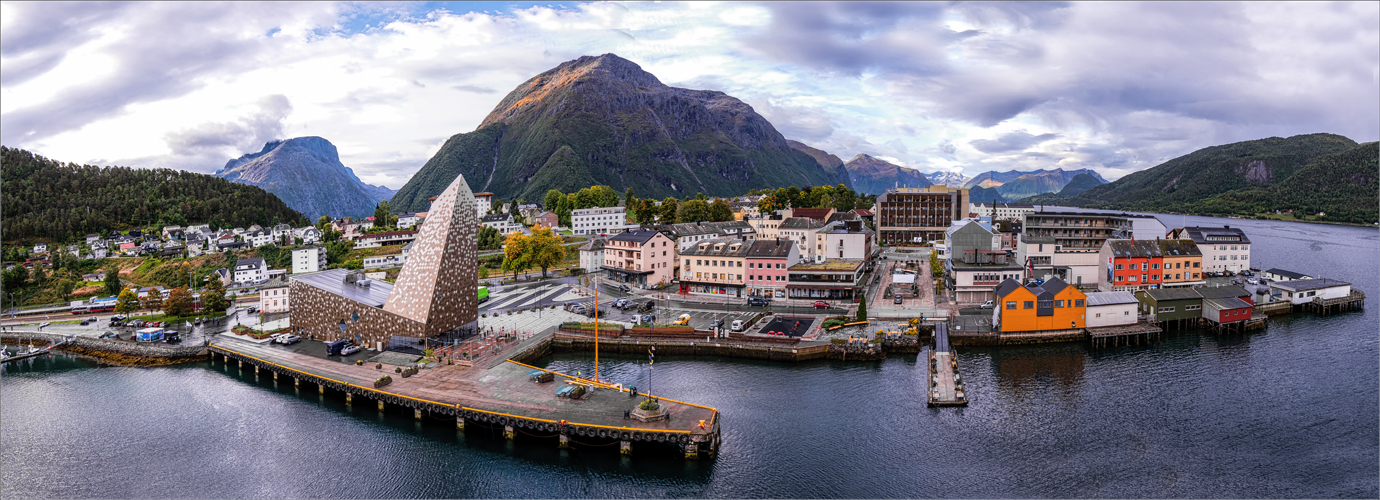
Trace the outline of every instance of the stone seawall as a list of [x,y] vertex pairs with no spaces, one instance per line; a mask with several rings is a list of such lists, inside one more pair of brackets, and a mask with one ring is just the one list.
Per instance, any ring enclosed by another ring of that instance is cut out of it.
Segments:
[[[695,342],[648,340],[630,340],[625,338],[612,341],[599,341],[599,348],[601,353],[645,354],[650,346],[655,346],[658,355],[668,355],[719,356],[780,361],[802,361],[825,358],[829,346],[823,345],[804,347],[784,347],[745,345],[734,342],[711,342],[699,341]],[[550,341],[550,352],[592,352],[594,348],[593,339],[581,338],[558,335]]]
[[[107,363],[125,366],[157,366],[183,363],[203,360],[206,353],[205,346],[199,345],[172,346],[159,343],[143,343],[82,337],[76,337],[74,341],[59,347],[60,350],[96,359]],[[35,344],[54,344],[70,338],[62,335],[37,332],[15,332],[13,333],[0,333],[0,340],[7,344],[28,344],[31,340]]]

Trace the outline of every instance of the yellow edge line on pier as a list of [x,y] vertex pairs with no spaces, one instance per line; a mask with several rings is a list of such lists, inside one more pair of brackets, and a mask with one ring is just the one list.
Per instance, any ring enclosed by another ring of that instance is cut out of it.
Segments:
[[[443,403],[379,390],[341,381],[295,369],[271,362],[221,346],[212,344],[211,346],[241,356],[305,375],[369,391],[442,406],[456,407],[463,409],[529,420],[534,420],[552,423],[560,423],[557,421],[484,410],[462,406],[458,404]],[[688,434],[693,431],[665,429],[653,429],[607,426],[595,424],[586,424],[567,421],[567,425],[572,425],[623,430],[635,430],[655,432],[684,433]]]
[[[579,380],[605,386],[610,389],[618,389],[612,386],[571,376],[550,370],[533,366],[513,360],[509,359],[507,361],[518,365],[543,371],[571,379]],[[647,395],[658,399],[705,409],[712,411],[711,424],[717,418],[718,410],[715,408],[697,404],[685,402],[663,397],[656,396],[647,392]],[[628,389],[621,389],[622,392],[628,392]],[[689,431],[670,431],[673,432],[691,432]],[[618,427],[609,427],[613,429]]]

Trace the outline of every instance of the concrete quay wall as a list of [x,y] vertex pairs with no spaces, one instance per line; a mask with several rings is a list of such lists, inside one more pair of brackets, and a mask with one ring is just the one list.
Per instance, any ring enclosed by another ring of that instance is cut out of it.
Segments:
[[131,366],[149,366],[173,364],[203,360],[207,351],[204,345],[177,346],[160,343],[142,343],[105,339],[99,339],[79,336],[74,339],[63,335],[38,332],[8,332],[0,334],[0,341],[9,344],[54,344],[71,339],[68,343],[59,347],[60,350],[90,357],[115,364]]

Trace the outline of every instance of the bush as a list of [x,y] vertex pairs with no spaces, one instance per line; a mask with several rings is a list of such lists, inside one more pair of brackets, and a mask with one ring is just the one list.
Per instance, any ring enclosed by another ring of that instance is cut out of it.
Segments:
[[395,373],[401,373],[401,367],[395,367]]
[[639,408],[645,411],[652,411],[656,410],[660,408],[659,404],[655,401],[651,399],[646,399],[639,404]]

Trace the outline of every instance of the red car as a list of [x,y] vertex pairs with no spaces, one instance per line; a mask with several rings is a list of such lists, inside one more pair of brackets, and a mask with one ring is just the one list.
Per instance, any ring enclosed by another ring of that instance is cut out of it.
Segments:
[[814,308],[819,309],[825,309],[831,306],[827,302],[823,301],[816,301],[813,305]]

